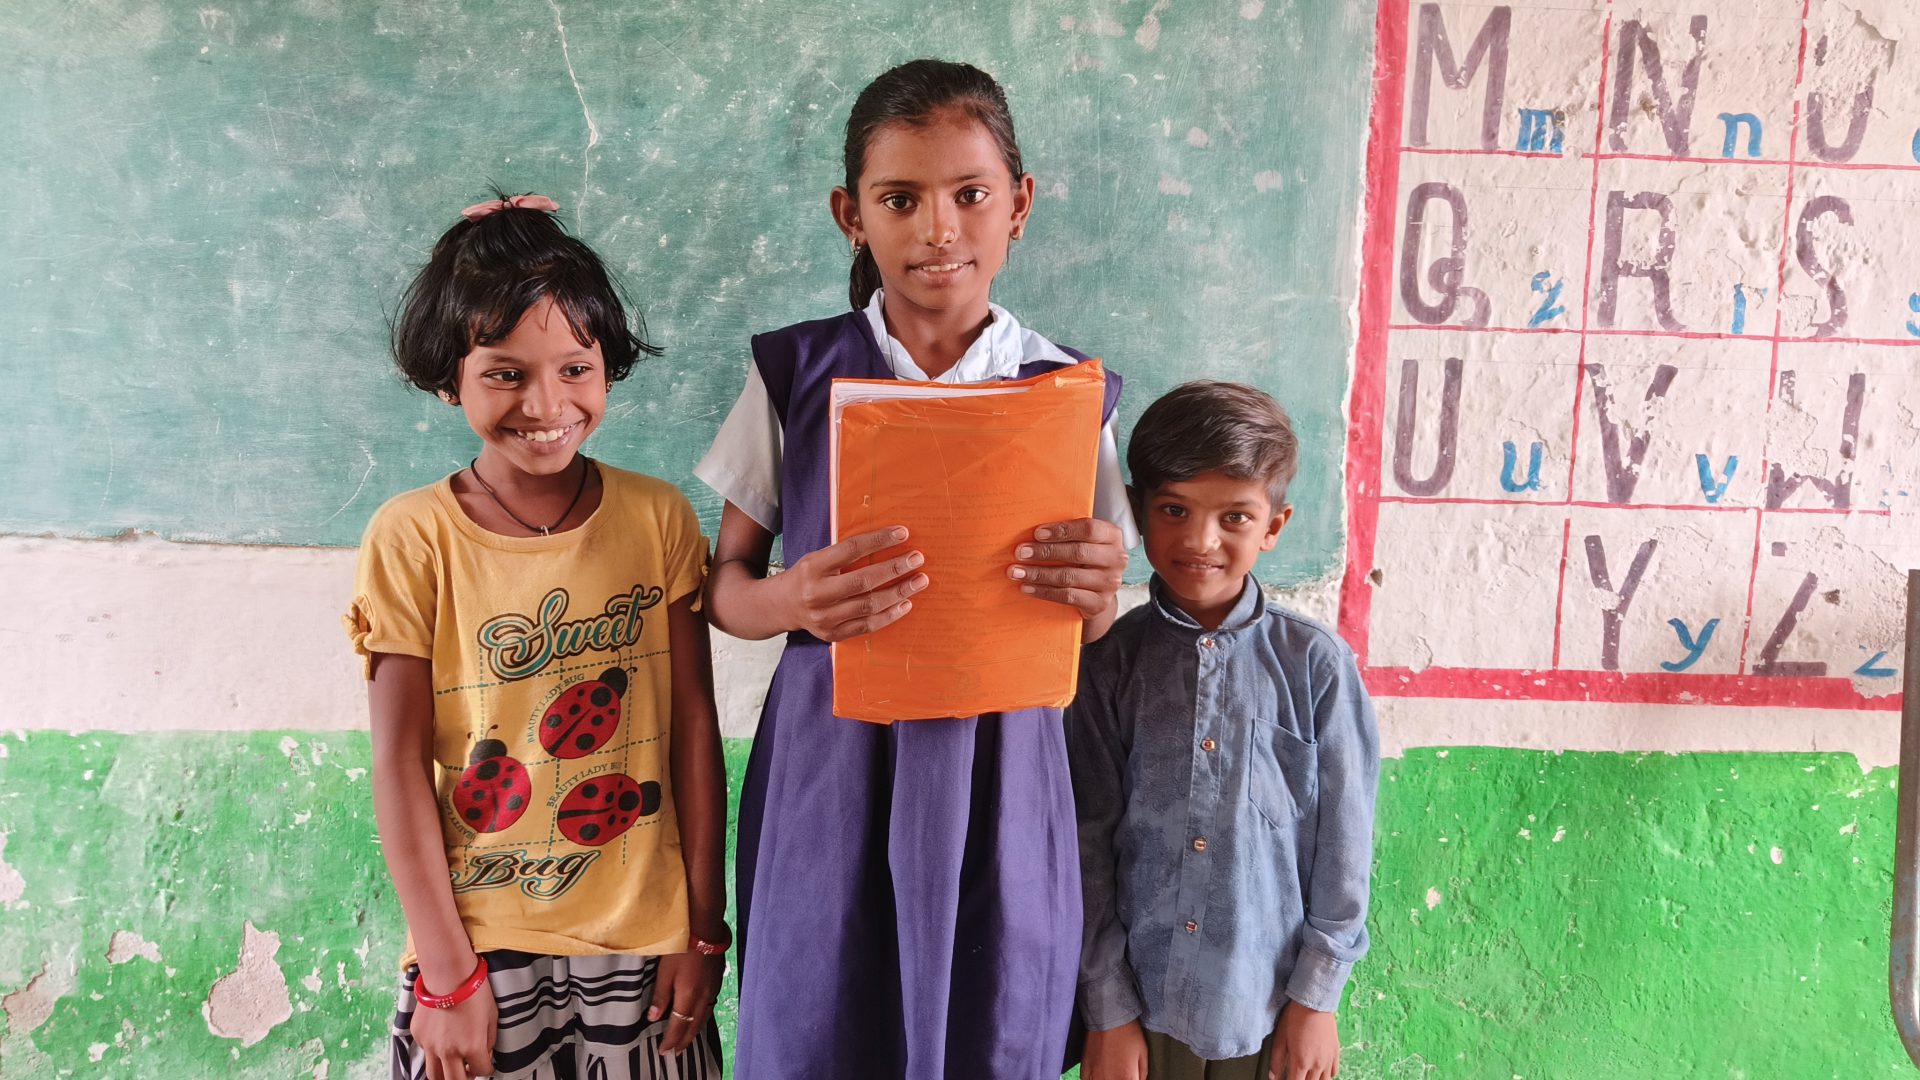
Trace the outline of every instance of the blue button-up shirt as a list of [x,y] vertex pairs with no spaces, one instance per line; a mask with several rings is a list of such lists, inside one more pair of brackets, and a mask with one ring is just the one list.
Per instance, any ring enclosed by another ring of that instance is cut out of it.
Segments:
[[1268,604],[1251,575],[1235,607],[1216,630],[1205,630],[1170,600],[1156,577],[1147,603],[1123,616],[1083,654],[1080,691],[1067,716],[1086,908],[1079,990],[1085,1020],[1091,1030],[1105,1030],[1133,1020],[1185,1043],[1204,1059],[1223,1059],[1257,1053],[1288,997],[1318,1011],[1336,1010],[1352,966],[1367,950],[1366,916],[1379,751],[1375,719],[1350,647],[1324,626]]

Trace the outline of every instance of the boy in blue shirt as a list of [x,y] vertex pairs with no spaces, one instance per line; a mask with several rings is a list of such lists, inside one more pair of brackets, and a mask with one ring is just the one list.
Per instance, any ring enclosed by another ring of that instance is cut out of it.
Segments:
[[1339,1039],[1334,1015],[1352,966],[1363,955],[1379,748],[1374,715],[1350,648],[1326,627],[1268,604],[1250,570],[1260,553],[1272,549],[1293,510],[1284,497],[1297,465],[1297,444],[1286,413],[1271,397],[1244,385],[1206,381],[1181,385],[1145,410],[1127,449],[1132,493],[1153,574],[1149,599],[1084,651],[1079,695],[1067,715],[1086,908],[1079,999],[1088,1031],[1083,1080],[1326,1080],[1338,1071]]

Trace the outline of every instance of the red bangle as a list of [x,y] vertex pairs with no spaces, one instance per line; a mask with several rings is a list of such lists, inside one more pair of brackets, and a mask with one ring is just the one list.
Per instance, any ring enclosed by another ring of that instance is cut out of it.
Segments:
[[731,946],[731,936],[730,931],[722,941],[715,942],[703,939],[696,935],[690,935],[689,942],[690,950],[705,956],[717,956],[724,955]]
[[414,988],[415,1001],[422,1007],[437,1009],[448,1009],[456,1006],[470,997],[487,981],[488,969],[484,956],[477,956],[476,967],[464,982],[449,993],[442,995],[433,994],[426,987],[417,967]]

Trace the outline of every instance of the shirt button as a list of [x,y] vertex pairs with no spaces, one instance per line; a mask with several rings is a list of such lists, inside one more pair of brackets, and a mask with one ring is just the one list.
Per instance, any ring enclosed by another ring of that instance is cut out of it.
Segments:
[[1211,637],[1205,637],[1200,640],[1200,643],[1203,648],[1210,649],[1215,648],[1215,640]]
[[1210,752],[1214,751],[1217,746],[1216,741],[1210,737],[1202,740],[1201,745],[1202,751]]
[[1194,850],[1198,852],[1204,852],[1207,847],[1207,840],[1203,837],[1198,837],[1193,840],[1192,845]]
[[1197,932],[1197,923],[1190,920],[1184,924],[1184,928],[1189,934]]

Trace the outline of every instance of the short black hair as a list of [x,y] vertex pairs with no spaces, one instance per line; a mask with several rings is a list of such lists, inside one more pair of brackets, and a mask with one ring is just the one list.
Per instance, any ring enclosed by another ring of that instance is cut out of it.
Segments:
[[624,379],[643,356],[659,356],[662,350],[644,340],[645,325],[636,311],[630,323],[622,293],[592,248],[566,232],[553,212],[505,205],[473,221],[463,217],[438,240],[429,260],[408,285],[391,328],[392,351],[397,366],[412,385],[430,393],[456,394],[461,360],[477,346],[492,344],[509,335],[527,310],[548,297],[565,316],[575,338],[584,346],[599,342],[609,383]]
[[1144,501],[1163,484],[1181,482],[1214,470],[1239,479],[1263,482],[1274,510],[1284,505],[1287,489],[1298,469],[1298,443],[1287,412],[1273,397],[1249,385],[1223,381],[1203,380],[1184,383],[1149,405],[1134,428],[1126,455],[1136,497]]

